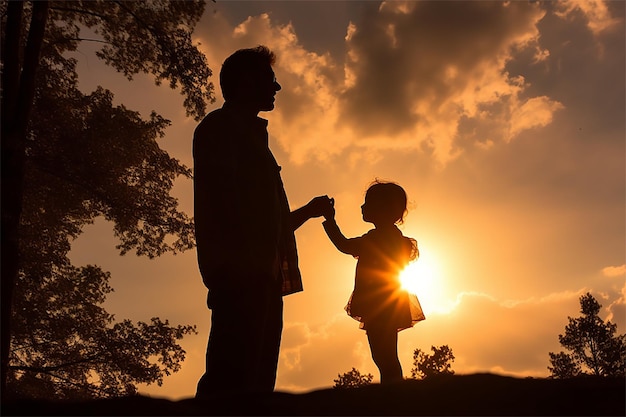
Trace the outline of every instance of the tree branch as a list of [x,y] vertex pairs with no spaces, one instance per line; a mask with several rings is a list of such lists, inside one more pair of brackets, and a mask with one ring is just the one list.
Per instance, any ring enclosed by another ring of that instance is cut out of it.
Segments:
[[[103,388],[96,387],[91,384],[87,384],[77,383],[73,381],[66,377],[61,376],[45,370],[41,370],[36,372],[45,374],[62,381],[70,385],[96,393],[103,394],[108,394]],[[34,371],[31,369],[17,369],[14,367],[10,367],[11,369],[25,371]]]
[[171,58],[174,54],[168,42],[162,42],[163,33],[155,28],[151,25],[147,23],[142,19],[138,16],[121,1],[114,1],[121,8],[131,15],[134,19],[149,31],[155,38],[157,42],[158,47],[162,50],[166,50],[169,57]]
[[103,20],[107,20],[107,17],[103,15],[97,13],[82,9],[78,9],[65,7],[50,7],[51,10],[54,10],[64,12],[72,12],[89,15],[97,17]]
[[120,8],[124,10],[129,14],[137,21],[140,23],[146,28],[154,35],[158,37],[155,31],[154,27],[148,24],[142,19],[138,16],[122,2],[120,1],[114,1]]
[[149,221],[148,217],[137,215],[138,211],[136,207],[129,207],[115,204],[115,200],[111,196],[90,184],[83,182],[73,176],[67,175],[51,168],[41,161],[31,158],[33,162],[33,167],[40,171],[50,175],[62,181],[65,181],[77,187],[91,195],[97,198],[110,208],[116,207],[125,214],[137,221],[143,221],[157,227],[169,225],[167,221],[156,223]]
[[112,43],[101,39],[82,38],[67,38],[67,40],[80,41],[84,41],[101,43],[106,44],[110,44]]
[[94,359],[98,359],[99,355],[92,355],[92,356],[78,360],[65,363],[53,366],[46,366],[38,367],[23,365],[25,366],[15,365],[10,365],[8,369],[16,370],[27,371],[39,373],[47,373],[69,367],[81,364],[86,363],[94,362]]

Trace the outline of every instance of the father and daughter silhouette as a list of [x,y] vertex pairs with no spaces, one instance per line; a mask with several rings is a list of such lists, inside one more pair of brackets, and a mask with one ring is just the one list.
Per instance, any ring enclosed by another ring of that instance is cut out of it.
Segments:
[[258,117],[258,112],[274,110],[275,94],[283,88],[277,81],[272,66],[277,58],[266,46],[237,50],[224,61],[220,73],[220,85],[225,102],[223,106],[207,115],[195,129],[193,144],[194,170],[194,213],[198,263],[203,282],[208,290],[207,305],[211,311],[211,325],[206,357],[206,370],[198,384],[196,398],[209,399],[215,392],[232,391],[272,392],[275,384],[283,321],[283,297],[303,290],[294,232],[309,219],[324,216],[323,226],[330,239],[339,250],[358,259],[353,293],[346,309],[349,315],[361,322],[361,328],[366,331],[373,359],[381,372],[381,384],[393,383],[403,378],[397,351],[397,333],[424,319],[416,297],[401,288],[399,274],[407,264],[418,257],[417,241],[402,235],[396,224],[401,223],[406,212],[407,199],[405,191],[396,183],[376,182],[368,189],[362,206],[363,220],[374,225],[373,229],[361,237],[345,238],[335,222],[334,200],[326,196],[315,197],[302,207],[291,211],[278,165],[268,145],[267,120]]

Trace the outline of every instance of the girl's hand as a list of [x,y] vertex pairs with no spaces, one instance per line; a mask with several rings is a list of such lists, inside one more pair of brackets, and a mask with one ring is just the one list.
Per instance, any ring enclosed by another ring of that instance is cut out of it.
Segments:
[[329,207],[332,207],[331,199],[326,195],[322,196],[319,196],[312,199],[307,205],[307,210],[310,217],[319,217],[324,215],[329,212]]
[[323,213],[325,220],[334,220],[335,213],[334,204],[334,198],[330,198],[326,207]]
[[304,206],[291,212],[289,220],[292,230],[295,231],[308,220],[312,218],[318,217],[331,215],[331,210],[334,217],[334,210],[332,202],[333,200],[326,195],[322,196],[315,197]]

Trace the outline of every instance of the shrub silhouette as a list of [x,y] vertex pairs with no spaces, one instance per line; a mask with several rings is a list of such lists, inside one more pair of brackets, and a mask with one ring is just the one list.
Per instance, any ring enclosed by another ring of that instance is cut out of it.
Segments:
[[415,349],[413,357],[414,361],[413,364],[414,366],[411,370],[411,378],[416,379],[423,379],[434,375],[447,374],[451,375],[455,372],[451,369],[451,365],[455,358],[451,348],[447,345],[443,345],[439,347],[431,346],[433,353],[432,355],[422,351],[419,348]]
[[374,375],[370,374],[362,375],[357,369],[353,367],[350,371],[343,374],[338,374],[338,378],[334,380],[335,384],[332,388],[339,389],[343,389],[356,388],[367,385],[370,385]]

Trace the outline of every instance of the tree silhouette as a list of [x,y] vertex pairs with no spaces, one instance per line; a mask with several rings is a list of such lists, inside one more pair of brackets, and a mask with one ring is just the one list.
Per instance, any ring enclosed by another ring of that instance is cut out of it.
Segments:
[[555,353],[549,352],[550,361],[553,366],[548,368],[551,372],[551,378],[558,378],[562,379],[580,376],[582,372],[579,364],[575,362],[572,356],[564,352]]
[[370,374],[362,375],[357,369],[353,367],[350,371],[343,374],[338,374],[338,378],[334,380],[334,384],[333,388],[338,389],[358,388],[366,385],[370,385],[374,375]]
[[[11,335],[11,312],[22,303],[13,297],[16,284],[37,286],[66,272],[73,276],[66,259],[71,241],[80,234],[84,226],[100,216],[112,221],[121,253],[133,250],[138,254],[153,257],[168,251],[175,252],[191,248],[194,244],[192,219],[177,210],[177,201],[169,195],[176,176],[190,177],[191,171],[159,148],[156,139],[162,137],[169,122],[155,113],[146,120],[123,106],[112,106],[112,93],[100,87],[89,95],[79,91],[75,59],[66,57],[81,43],[81,28],[89,28],[98,38],[89,40],[103,45],[96,55],[131,80],[138,73],[151,74],[158,85],[166,79],[172,88],[180,88],[188,115],[198,119],[205,114],[207,101],[213,101],[213,86],[208,80],[211,73],[204,56],[191,41],[191,32],[204,11],[204,1],[154,1],[148,2],[98,1],[13,1],[0,3],[2,26],[2,124],[2,225],[1,317],[2,393],[6,382]],[[40,325],[33,315],[31,331],[36,334]],[[34,245],[42,252],[36,256]]]
[[76,399],[99,398],[137,394],[137,383],[153,383],[162,384],[164,376],[178,371],[186,353],[176,342],[186,334],[195,333],[195,326],[170,326],[167,320],[153,318],[150,323],[140,322],[134,325],[129,319],[115,323],[113,315],[107,313],[101,305],[112,290],[108,283],[110,275],[94,265],[78,268],[66,264],[63,269],[41,280],[32,280],[21,274],[16,287],[15,308],[7,389],[11,396],[44,399]]
[[411,370],[411,378],[416,379],[422,379],[436,375],[447,374],[451,375],[455,372],[451,369],[451,365],[455,358],[451,348],[447,345],[443,345],[439,347],[431,346],[432,355],[422,351],[419,348],[415,349],[413,356],[414,361],[413,364],[414,366]]
[[549,352],[551,366],[547,366],[553,378],[566,378],[587,375],[624,377],[626,368],[626,335],[615,335],[618,326],[610,322],[604,322],[598,315],[602,305],[588,292],[580,297],[581,317],[576,318],[568,317],[569,322],[566,326],[565,333],[559,335],[559,343],[571,353],[561,352],[557,353]]

